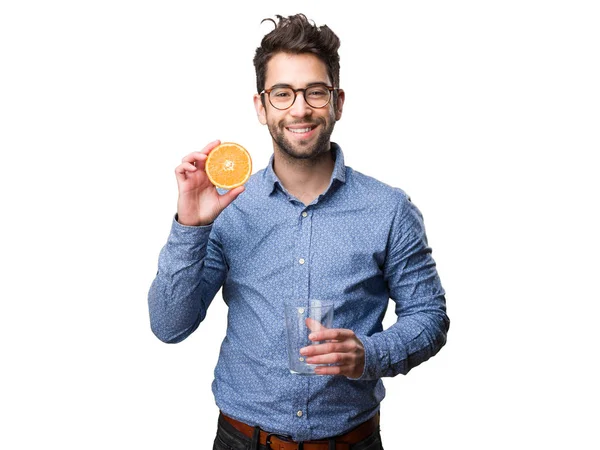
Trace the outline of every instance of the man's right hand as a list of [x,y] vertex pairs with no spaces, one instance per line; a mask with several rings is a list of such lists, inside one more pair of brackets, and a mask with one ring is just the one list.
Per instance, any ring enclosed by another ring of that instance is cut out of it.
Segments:
[[175,170],[179,193],[177,211],[179,224],[193,226],[210,225],[222,211],[240,194],[245,190],[243,186],[235,188],[222,195],[218,194],[216,187],[211,183],[205,172],[205,164],[207,157],[211,150],[220,144],[219,140],[210,143],[200,151],[191,153],[183,158],[181,163]]

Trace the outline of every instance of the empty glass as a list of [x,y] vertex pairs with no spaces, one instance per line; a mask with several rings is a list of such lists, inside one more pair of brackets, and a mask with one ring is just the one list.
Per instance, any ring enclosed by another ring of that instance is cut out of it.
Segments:
[[334,304],[332,301],[316,300],[312,299],[308,300],[293,300],[285,306],[285,310],[289,364],[290,373],[302,375],[314,375],[314,370],[317,365],[311,364],[306,364],[304,356],[300,354],[300,349],[309,345],[313,345],[322,343],[321,341],[317,342],[309,341],[308,336],[310,333],[318,331],[324,328],[332,328],[333,320]]

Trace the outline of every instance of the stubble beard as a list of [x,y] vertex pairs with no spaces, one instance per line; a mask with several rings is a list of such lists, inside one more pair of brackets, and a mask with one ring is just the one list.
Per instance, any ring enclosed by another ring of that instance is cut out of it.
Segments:
[[[285,135],[285,126],[291,123],[286,124],[282,121],[275,124],[268,124],[268,128],[273,140],[282,153],[295,160],[306,160],[315,159],[330,150],[330,138],[335,125],[335,117],[331,117],[328,125],[327,121],[321,118],[310,123],[319,125],[320,129],[319,135],[315,143],[310,147],[305,140],[301,140],[294,144],[287,139]],[[306,121],[301,122],[306,124]]]

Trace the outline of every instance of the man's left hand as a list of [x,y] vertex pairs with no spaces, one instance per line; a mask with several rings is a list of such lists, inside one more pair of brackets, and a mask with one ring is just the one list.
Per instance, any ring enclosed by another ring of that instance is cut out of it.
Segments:
[[[315,374],[320,375],[342,375],[352,378],[359,378],[364,371],[365,357],[364,347],[353,331],[348,329],[329,329],[322,326],[312,327],[308,322],[307,324],[312,331],[308,338],[312,341],[330,341],[322,344],[310,345],[301,349],[300,353],[306,357],[306,363],[311,364],[336,364],[332,366],[319,366],[315,368]],[[307,322],[312,320],[307,318]],[[319,331],[314,331],[316,327]]]

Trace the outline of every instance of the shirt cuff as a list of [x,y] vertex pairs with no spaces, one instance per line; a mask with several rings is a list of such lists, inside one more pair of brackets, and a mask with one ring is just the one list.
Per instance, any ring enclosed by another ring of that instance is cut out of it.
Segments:
[[356,337],[362,342],[365,353],[365,366],[362,375],[355,380],[376,380],[383,377],[394,376],[398,373],[406,373],[406,363],[408,355],[405,347],[396,345],[394,342],[395,336],[387,330],[370,336],[360,335]]
[[206,247],[213,224],[202,226],[189,226],[180,224],[177,220],[177,215],[175,215],[172,224],[170,234],[168,239],[167,246],[170,250],[176,250],[173,255],[178,254],[181,259],[190,260],[194,260],[202,257]]
[[176,233],[185,234],[191,235],[195,233],[201,235],[208,231],[212,230],[213,223],[206,225],[192,226],[188,225],[184,225],[178,222],[178,216],[179,215],[175,214],[173,220],[172,226],[171,233],[176,232]]

